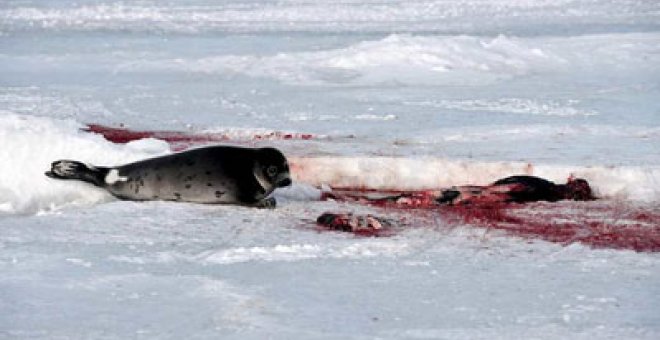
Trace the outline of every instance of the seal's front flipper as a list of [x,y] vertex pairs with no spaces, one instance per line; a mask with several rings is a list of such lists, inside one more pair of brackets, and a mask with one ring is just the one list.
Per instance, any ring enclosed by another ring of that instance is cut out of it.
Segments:
[[275,198],[271,197],[260,200],[251,207],[262,208],[274,209],[276,206],[276,202]]
[[45,173],[46,176],[56,179],[66,179],[79,180],[90,183],[96,186],[105,186],[104,179],[108,172],[108,168],[93,167],[80,162],[68,160],[60,160],[52,163],[51,166],[51,170]]

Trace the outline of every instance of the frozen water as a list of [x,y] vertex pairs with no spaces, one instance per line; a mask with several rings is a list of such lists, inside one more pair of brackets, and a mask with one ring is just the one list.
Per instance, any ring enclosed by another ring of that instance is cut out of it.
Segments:
[[[499,1],[356,1],[208,1],[19,0],[0,2],[0,271],[0,338],[195,338],[278,339],[411,338],[415,339],[604,338],[657,339],[660,335],[660,263],[658,255],[525,240],[466,225],[452,226],[441,219],[413,219],[409,228],[390,238],[362,238],[339,233],[317,232],[312,221],[327,210],[400,214],[346,203],[318,201],[320,186],[363,186],[393,189],[427,189],[459,184],[484,184],[513,173],[530,173],[561,182],[572,174],[590,180],[598,194],[613,205],[641,205],[657,211],[660,197],[660,2],[643,0]],[[171,152],[166,142],[149,139],[118,145],[78,129],[89,123],[153,130],[223,133],[251,146],[274,145],[284,150],[294,165],[296,185],[275,193],[280,206],[274,211],[160,202],[120,202],[101,191],[81,183],[51,181],[43,175],[53,160],[62,158],[109,166]],[[312,133],[322,139],[250,141],[244,137],[274,131]]]

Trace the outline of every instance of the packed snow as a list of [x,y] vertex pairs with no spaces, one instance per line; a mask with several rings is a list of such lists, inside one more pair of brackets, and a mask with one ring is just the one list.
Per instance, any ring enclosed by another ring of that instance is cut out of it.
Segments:
[[[660,337],[660,262],[659,253],[592,247],[579,243],[552,243],[450,220],[441,214],[389,209],[338,201],[320,201],[321,192],[333,187],[402,190],[436,189],[463,184],[483,185],[511,174],[531,174],[562,183],[571,175],[587,179],[601,199],[596,202],[562,203],[552,212],[537,204],[524,211],[529,214],[588,212],[589,217],[626,228],[626,222],[603,212],[604,207],[647,211],[645,225],[658,231],[660,198],[660,2],[643,0],[499,1],[413,1],[208,1],[20,0],[0,3],[0,271],[0,338],[17,339],[166,339],[509,339],[515,337],[546,339],[656,339]],[[85,129],[88,123],[142,130],[221,135],[234,145],[279,147],[289,157],[295,184],[275,192],[276,210],[166,202],[121,202],[102,190],[83,183],[51,180],[44,175],[53,160],[68,158],[106,167],[170,153],[181,148],[151,137],[119,145]],[[369,213],[406,222],[390,237],[366,237],[319,229],[315,218],[326,211]],[[313,138],[276,138],[282,133]]]

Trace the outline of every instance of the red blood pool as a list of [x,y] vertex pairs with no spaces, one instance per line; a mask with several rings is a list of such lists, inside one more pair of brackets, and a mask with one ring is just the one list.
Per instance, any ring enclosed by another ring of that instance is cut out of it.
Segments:
[[[577,242],[597,248],[630,249],[628,250],[655,252],[660,251],[660,215],[657,211],[637,212],[627,213],[621,210],[618,204],[613,202],[605,202],[609,208],[597,209],[597,214],[593,214],[589,203],[578,204],[567,212],[566,205],[554,206],[550,203],[538,203],[533,205],[535,209],[525,206],[513,204],[488,207],[445,207],[442,211],[452,217],[461,219],[465,223],[479,227],[506,231],[507,233],[526,238],[537,238],[552,242],[567,244]],[[535,211],[543,211],[539,216]]]

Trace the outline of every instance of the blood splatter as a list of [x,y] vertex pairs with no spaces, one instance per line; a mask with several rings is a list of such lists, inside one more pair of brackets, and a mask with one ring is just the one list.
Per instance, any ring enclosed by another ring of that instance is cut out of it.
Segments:
[[477,204],[460,206],[445,206],[434,203],[434,191],[381,191],[372,189],[358,188],[354,190],[344,188],[340,190],[323,193],[322,198],[369,205],[384,209],[385,214],[390,209],[407,210],[410,215],[417,217],[426,217],[444,221],[449,226],[461,225],[502,231],[507,234],[529,239],[541,239],[546,241],[568,245],[576,242],[596,248],[625,249],[643,252],[660,252],[660,206],[639,206],[608,200],[585,202],[566,201],[555,203],[546,202],[525,204],[505,203]]
[[321,200],[334,200],[360,203],[382,208],[411,209],[426,209],[439,206],[435,201],[437,195],[437,191],[430,190],[410,191],[386,190],[382,190],[363,188],[352,189],[347,188],[332,189],[334,190],[321,193]]
[[175,131],[166,131],[132,130],[121,127],[117,128],[96,124],[88,124],[82,131],[100,134],[109,141],[122,144],[141,139],[148,138],[153,138],[165,141],[169,143],[175,151],[183,150],[193,146],[200,145],[223,142],[239,142],[269,140],[309,140],[317,137],[311,134],[303,133],[288,133],[276,131],[262,134],[255,134],[250,138],[238,138],[222,133],[202,133]]

